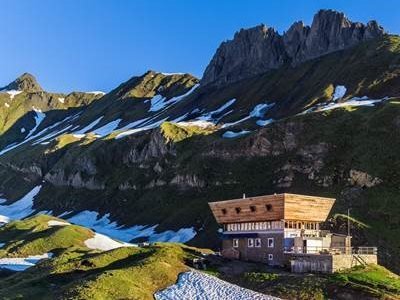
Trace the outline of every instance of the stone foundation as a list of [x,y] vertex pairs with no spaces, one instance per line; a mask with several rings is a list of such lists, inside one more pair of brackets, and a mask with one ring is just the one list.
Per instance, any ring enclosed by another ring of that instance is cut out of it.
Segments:
[[377,264],[377,255],[343,254],[334,255],[326,254],[327,255],[319,254],[297,254],[293,255],[289,258],[291,267],[291,271],[295,273],[307,273],[311,272],[318,273],[333,273],[342,270],[351,268],[358,265],[373,264]]

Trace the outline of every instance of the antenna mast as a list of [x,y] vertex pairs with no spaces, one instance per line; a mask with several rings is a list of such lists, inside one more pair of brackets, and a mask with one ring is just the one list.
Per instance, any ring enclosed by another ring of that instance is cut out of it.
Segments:
[[350,236],[350,208],[348,208],[347,213],[347,235]]

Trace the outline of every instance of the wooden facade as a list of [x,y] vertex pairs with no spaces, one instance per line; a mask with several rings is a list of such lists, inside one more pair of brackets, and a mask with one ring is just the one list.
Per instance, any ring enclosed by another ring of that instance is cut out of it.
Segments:
[[306,221],[321,222],[325,221],[335,201],[333,198],[329,198],[292,194],[285,193],[279,194],[245,198],[224,201],[210,202],[209,205],[216,219],[219,224],[266,221],[291,220]]

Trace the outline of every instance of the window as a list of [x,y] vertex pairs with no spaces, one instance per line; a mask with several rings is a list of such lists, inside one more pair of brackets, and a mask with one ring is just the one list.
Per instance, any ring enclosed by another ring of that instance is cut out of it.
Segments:
[[256,210],[256,206],[250,206],[250,208],[251,212],[255,212]]
[[256,248],[260,248],[261,246],[261,239],[260,238],[256,238],[255,241],[255,246]]
[[267,212],[268,211],[272,211],[272,205],[271,204],[267,204],[266,207]]
[[273,260],[273,254],[268,254],[268,260],[271,261]]
[[268,248],[273,248],[274,246],[274,238],[268,238]]
[[250,238],[248,240],[248,247],[250,248],[254,247],[254,239]]
[[241,211],[241,208],[240,207],[236,207],[235,210],[238,215]]
[[233,246],[234,248],[238,248],[239,246],[239,240],[237,239],[233,239]]
[[222,214],[226,215],[227,214],[227,210],[225,209],[220,210],[222,211]]

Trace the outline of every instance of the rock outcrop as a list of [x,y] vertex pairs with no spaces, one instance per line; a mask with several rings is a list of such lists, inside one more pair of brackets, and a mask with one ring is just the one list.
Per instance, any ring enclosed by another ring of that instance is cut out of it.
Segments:
[[342,13],[331,10],[321,10],[315,15],[311,26],[307,26],[300,22],[294,23],[287,32],[281,35],[272,28],[262,25],[248,29],[243,29],[236,33],[233,39],[222,43],[204,72],[202,85],[213,84],[221,85],[239,80],[263,73],[269,70],[278,68],[286,63],[290,63],[294,66],[305,61],[336,51],[345,49],[356,45],[364,41],[382,36],[384,32],[383,28],[378,25],[376,21],[371,21],[366,24],[351,21]]
[[19,77],[15,80],[6,86],[2,88],[0,88],[0,92],[2,90],[12,90],[23,91],[32,93],[37,92],[42,92],[43,90],[42,88],[36,80],[36,78],[32,75],[28,73],[24,73]]

